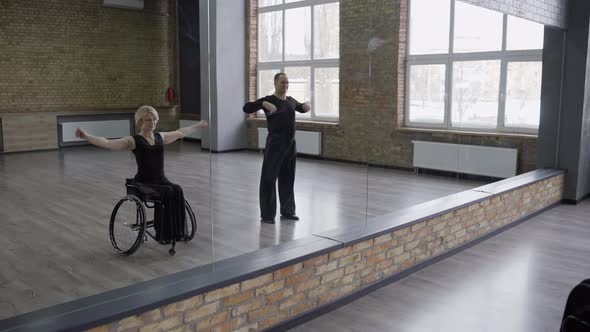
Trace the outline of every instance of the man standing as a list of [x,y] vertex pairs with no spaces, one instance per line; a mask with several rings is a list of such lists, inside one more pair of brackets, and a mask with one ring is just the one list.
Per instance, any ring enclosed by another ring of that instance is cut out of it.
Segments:
[[300,103],[293,98],[286,96],[289,82],[286,74],[281,72],[274,76],[275,93],[244,105],[243,111],[247,113],[254,113],[263,108],[267,120],[268,134],[266,142],[261,176],[259,196],[262,222],[274,224],[276,212],[276,183],[278,178],[278,185],[280,205],[280,210],[282,217],[291,220],[299,220],[295,213],[294,187],[296,158],[295,125],[295,111],[305,113],[310,111],[309,103]]

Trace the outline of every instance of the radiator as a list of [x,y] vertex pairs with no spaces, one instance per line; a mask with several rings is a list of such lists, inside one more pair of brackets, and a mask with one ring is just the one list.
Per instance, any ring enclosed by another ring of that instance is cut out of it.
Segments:
[[103,0],[103,6],[108,7],[114,7],[118,8],[131,9],[142,10],[144,7],[144,0]]
[[[321,155],[321,132],[301,131],[297,129],[295,137],[297,144],[297,152],[299,153],[311,155]],[[267,128],[258,128],[258,146],[261,150],[265,147],[266,140],[268,133]]]
[[482,175],[503,178],[507,178],[516,175],[517,159],[517,149],[470,145],[417,141],[413,141],[414,147],[413,162],[413,166],[417,168],[425,168],[469,174]]
[[[202,139],[203,129],[204,128],[195,128],[197,129],[193,130],[191,134],[184,137],[186,137],[196,139]],[[199,122],[200,121],[192,120],[180,120],[179,123],[179,128],[182,128],[190,126],[195,124]]]
[[82,128],[94,136],[109,138],[118,138],[126,136],[133,135],[134,129],[133,114],[117,114],[109,115],[106,114],[102,115],[76,116],[58,116],[58,127],[59,145],[62,146],[85,144],[87,143],[74,135],[77,128]]

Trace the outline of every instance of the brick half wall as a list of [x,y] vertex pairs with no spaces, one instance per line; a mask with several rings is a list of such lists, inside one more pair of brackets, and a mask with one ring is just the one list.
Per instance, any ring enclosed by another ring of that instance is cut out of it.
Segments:
[[[94,329],[93,331],[125,331],[135,327],[142,331],[166,330],[191,331],[235,331],[264,330],[324,306],[336,300],[350,295],[412,267],[518,221],[526,217],[560,202],[563,189],[563,173],[506,192],[494,193],[493,186],[476,188],[481,197],[475,201],[451,210],[383,233],[355,243],[344,243],[342,248],[239,282],[180,301]],[[388,217],[380,217],[375,222],[382,225],[388,221]],[[332,239],[343,241],[336,236],[327,234]],[[345,233],[337,232],[343,237],[349,236]],[[460,200],[462,195],[451,195]],[[410,211],[423,208],[419,206]]]
[[50,308],[6,320],[0,326],[17,332],[33,329],[52,330],[93,328],[89,331],[255,331],[273,328],[283,329],[314,316],[314,312],[338,305],[366,291],[386,284],[446,257],[542,212],[560,203],[563,191],[564,172],[559,170],[539,170],[428,202],[370,220],[365,228],[360,226],[336,230],[268,248],[207,266],[198,268],[129,287],[62,305],[62,311]]

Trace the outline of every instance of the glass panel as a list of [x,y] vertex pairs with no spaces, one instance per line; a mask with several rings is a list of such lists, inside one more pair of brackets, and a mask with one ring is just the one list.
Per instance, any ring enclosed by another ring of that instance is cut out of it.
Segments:
[[330,4],[320,5],[314,6],[314,59],[339,58],[339,11],[340,3],[332,3]]
[[[275,93],[274,74],[284,70],[289,81],[287,95],[302,103],[309,101],[311,111],[306,114],[295,112],[297,118],[295,140],[297,148],[294,188],[295,213],[301,218],[297,222],[281,217],[281,211],[290,204],[281,205],[278,178],[275,183],[276,197],[275,225],[260,221],[261,209],[259,194],[262,169],[266,156],[277,152],[266,148],[268,133],[268,122],[255,121],[247,123],[249,147],[261,149],[258,153],[251,151],[232,153],[237,156],[213,173],[236,164],[235,176],[244,184],[238,195],[251,198],[246,200],[249,206],[240,205],[239,211],[235,213],[236,227],[249,230],[254,226],[260,229],[240,233],[239,248],[235,248],[236,253],[251,251],[254,246],[261,248],[324,232],[345,225],[364,225],[366,213],[366,150],[364,146],[364,121],[349,121],[342,125],[345,130],[345,135],[324,124],[318,125],[305,120],[338,120],[340,93],[338,61],[341,35],[358,31],[357,22],[367,20],[366,13],[356,10],[358,3],[331,3],[311,5],[312,1],[306,1],[306,7],[285,9],[284,40],[285,57],[271,67],[259,60],[257,83],[259,96]],[[340,16],[341,6],[348,7],[348,24],[346,32],[340,29]],[[362,77],[360,83],[351,79],[345,89],[359,88],[366,92],[367,77]],[[275,121],[272,126],[286,126],[279,129],[286,134],[292,131],[287,117],[285,122]],[[355,71],[361,68],[366,71],[366,59],[352,61]],[[220,237],[216,236],[216,241],[226,246],[236,240],[219,241]],[[356,113],[356,104],[347,110],[350,115]],[[234,184],[221,178],[217,186],[221,190],[222,182]],[[288,116],[282,103],[282,113],[274,116]],[[248,221],[244,224],[242,214],[248,214]],[[311,35],[314,23],[317,35]],[[354,94],[350,94],[348,101],[355,100]],[[315,62],[312,54],[323,60]],[[282,169],[283,165],[279,163],[273,166]],[[314,36],[316,48],[311,47]],[[312,20],[312,14],[317,14],[316,20]],[[230,154],[218,154],[215,158]],[[284,189],[284,180],[280,185]]]
[[409,121],[411,122],[444,124],[445,98],[445,65],[413,65],[410,67],[409,98]]
[[541,90],[542,66],[542,62],[509,62],[507,68],[507,80],[506,84],[507,88],[506,96],[505,117],[505,127],[520,127],[538,129],[540,114]]
[[318,117],[333,118],[337,118],[339,114],[339,68],[316,68],[314,72],[314,115]]
[[452,110],[451,114],[452,126],[456,127],[471,128],[497,128],[498,103],[500,76],[500,61],[492,60],[487,61],[474,61],[454,62],[453,69],[452,94]]
[[[485,182],[480,180],[466,179],[463,174],[459,174],[459,145],[478,143],[478,138],[467,140],[462,136],[451,133],[437,133],[403,129],[404,121],[427,122],[432,127],[442,127],[451,120],[445,118],[445,94],[450,94],[452,90],[446,77],[450,77],[451,66],[446,63],[448,56],[411,56],[417,54],[448,53],[450,10],[448,1],[430,0],[409,0],[409,7],[412,12],[409,18],[409,45],[405,44],[403,39],[404,19],[392,11],[387,1],[369,1],[366,9],[369,13],[368,33],[362,29],[365,35],[355,35],[353,41],[345,40],[343,44],[355,46],[341,48],[341,86],[362,78],[358,73],[368,74],[367,92],[361,84],[353,85],[355,89],[341,89],[341,99],[348,98],[341,105],[341,122],[354,123],[354,130],[363,131],[366,141],[362,146],[367,156],[367,230],[385,229],[386,222],[391,225],[428,208],[416,205],[474,188]],[[395,250],[384,253],[392,259],[386,264],[398,272],[437,253],[431,247],[433,233],[435,238],[449,233],[449,226],[432,233],[425,232],[428,225],[420,231],[409,229],[410,239],[405,243],[389,242]],[[359,60],[364,52],[360,45],[367,45],[369,40],[390,35],[391,27],[400,26],[400,44],[393,42],[396,38],[391,38],[374,51],[367,52],[368,63]],[[408,70],[406,64],[397,52],[409,46],[410,63]],[[499,74],[493,96],[498,100],[499,88]],[[372,248],[380,251],[387,244],[383,244]],[[485,73],[488,68],[476,68],[480,71]],[[436,63],[422,62],[430,58]],[[351,54],[352,61],[343,55]],[[493,115],[497,113],[497,100]],[[480,84],[477,80],[468,84]]]
[[412,0],[410,3],[410,44],[410,54],[424,54],[445,53],[449,53],[449,37],[450,15],[450,0]]
[[[210,151],[203,149],[209,137],[209,130],[197,124],[211,118],[208,103],[211,88],[205,78],[209,70],[207,43],[198,43],[210,31],[207,22],[208,1],[157,1],[148,15],[115,7],[101,7],[102,1],[72,3],[68,7],[42,1],[21,3],[7,11],[5,0],[0,2],[1,45],[10,44],[19,55],[18,62],[1,56],[0,99],[3,105],[16,111],[10,119],[2,114],[4,142],[17,138],[11,148],[16,153],[0,153],[0,244],[0,330],[26,329],[38,331],[63,330],[65,326],[30,326],[8,323],[10,317],[47,309],[26,318],[40,321],[65,312],[67,307],[90,307],[118,296],[119,289],[213,263]],[[159,133],[175,131],[182,127],[189,138],[165,143]],[[43,52],[27,52],[28,46],[18,42],[31,37]],[[142,36],[132,40],[133,56],[124,56],[120,45],[129,44],[128,36]],[[13,97],[6,87],[13,85],[29,92]],[[34,22],[30,31],[22,31],[16,27],[23,22]],[[17,132],[21,130],[34,133],[31,139],[21,140]],[[151,199],[173,203],[161,210]],[[32,112],[46,106],[61,112]],[[85,305],[70,303],[84,297]],[[176,74],[183,71],[182,83]],[[170,250],[175,239],[175,251]],[[95,49],[97,39],[101,46]]]
[[[274,84],[273,82],[275,74],[282,70],[276,69],[272,69],[270,70],[259,70],[257,77],[257,92],[258,98],[260,98],[268,95],[272,95],[274,92]],[[263,110],[260,110],[255,114],[259,117],[265,117]]]
[[456,1],[455,6],[454,52],[470,52],[493,51],[500,51],[502,47],[503,14],[484,8]]
[[258,5],[260,8],[268,6],[282,4],[282,0],[259,0]]
[[290,9],[285,11],[285,60],[309,60],[311,57],[311,7],[304,7],[302,8]]
[[[289,80],[289,86],[288,95],[296,99],[299,103],[309,102],[311,99],[311,78],[310,80],[311,71],[310,67],[285,67],[285,72],[288,76]],[[311,116],[311,112],[306,113],[302,113],[296,112],[296,117],[309,119]]]
[[285,0],[285,3],[290,3],[304,1],[302,0]]
[[507,50],[522,50],[541,49],[543,48],[544,30],[544,25],[520,18],[508,16],[507,27]]
[[277,12],[260,13],[258,19],[258,56],[259,62],[272,61],[282,61],[283,38],[282,36],[283,18],[283,11],[275,11]]

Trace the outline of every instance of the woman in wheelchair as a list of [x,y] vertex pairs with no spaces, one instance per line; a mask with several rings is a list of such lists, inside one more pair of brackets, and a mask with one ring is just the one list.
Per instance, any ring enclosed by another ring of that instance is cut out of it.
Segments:
[[188,135],[197,128],[203,128],[208,126],[207,121],[201,121],[194,125],[169,132],[155,132],[159,117],[157,112],[152,106],[143,105],[135,113],[135,123],[140,130],[139,134],[116,139],[109,139],[94,136],[79,127],[76,131],[76,136],[83,139],[96,146],[112,150],[130,150],[134,153],[137,164],[137,173],[134,178],[133,187],[137,187],[141,192],[157,199],[165,208],[161,209],[156,205],[154,220],[154,227],[156,231],[155,239],[162,244],[182,240],[185,217],[185,203],[182,188],[178,185],[171,182],[164,176],[164,145],[172,143]]

